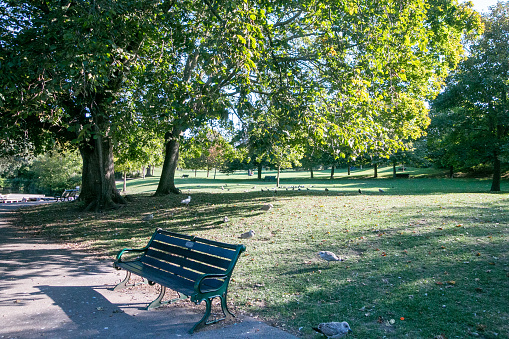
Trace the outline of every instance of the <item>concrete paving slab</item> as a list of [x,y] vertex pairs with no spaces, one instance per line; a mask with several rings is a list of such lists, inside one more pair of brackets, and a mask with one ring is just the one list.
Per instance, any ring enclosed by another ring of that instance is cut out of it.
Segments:
[[297,337],[247,316],[238,316],[235,321],[223,322],[208,326],[192,335],[187,332],[203,315],[204,305],[196,306],[188,301],[184,301],[149,311],[144,308],[158,295],[157,286],[142,285],[115,292],[111,289],[124,277],[125,271],[116,271],[108,260],[97,260],[84,253],[77,252],[64,244],[52,243],[36,238],[25,238],[13,227],[12,220],[18,207],[32,204],[45,203],[41,201],[31,201],[22,203],[0,204],[0,324],[0,338],[117,338],[121,337],[134,338],[195,338],[199,339],[222,338],[262,338],[289,339]]

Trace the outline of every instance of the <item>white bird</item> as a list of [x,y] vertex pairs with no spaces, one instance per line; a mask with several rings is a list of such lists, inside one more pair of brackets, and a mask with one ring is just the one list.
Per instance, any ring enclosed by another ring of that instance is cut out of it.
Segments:
[[328,266],[330,262],[331,261],[343,261],[343,259],[339,258],[335,253],[328,251],[321,251],[317,253],[323,260],[327,261]]
[[264,205],[259,209],[266,211],[270,210],[273,206],[273,205],[269,203],[270,204],[266,204]]
[[191,200],[191,196],[188,196],[187,198],[181,201],[182,204],[189,205],[189,204]]
[[345,336],[348,332],[353,332],[347,322],[331,322],[327,323],[321,323],[316,327],[312,327],[315,331],[324,335],[331,339],[341,338]]
[[379,189],[380,194],[381,193],[384,193],[385,191],[381,189]]
[[148,221],[153,219],[154,218],[153,214],[149,214],[145,216],[142,218],[142,221]]
[[224,223],[226,223],[230,220],[229,219],[226,215],[224,218]]
[[240,238],[244,239],[248,239],[253,237],[255,234],[254,230],[250,230],[250,231],[244,233],[240,235]]

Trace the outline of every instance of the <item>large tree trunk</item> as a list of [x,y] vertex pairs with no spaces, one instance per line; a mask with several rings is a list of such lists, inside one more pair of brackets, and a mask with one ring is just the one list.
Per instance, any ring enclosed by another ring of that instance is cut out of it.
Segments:
[[258,164],[257,169],[258,180],[261,180],[262,172],[262,164],[260,164],[262,163]]
[[125,204],[126,202],[116,189],[114,173],[113,150],[111,139],[96,133],[96,139],[93,138],[80,145],[80,151],[83,161],[82,186],[79,199],[85,202],[85,211],[98,211],[117,208],[119,204]]
[[179,189],[175,187],[175,180],[174,182],[176,168],[177,168],[179,156],[179,141],[180,131],[175,127],[172,132],[167,132],[165,135],[165,158],[159,183],[157,189],[155,193],[156,196],[165,195],[172,193],[179,194],[181,193]]
[[495,151],[494,165],[494,169],[492,183],[491,190],[489,191],[500,191],[501,179],[501,162],[498,156],[498,152]]
[[310,168],[310,171],[311,179],[315,178],[314,177],[314,173],[312,165]]
[[378,178],[378,168],[376,162],[374,165],[374,178]]
[[334,179],[335,166],[333,165],[331,169],[330,178],[331,180]]

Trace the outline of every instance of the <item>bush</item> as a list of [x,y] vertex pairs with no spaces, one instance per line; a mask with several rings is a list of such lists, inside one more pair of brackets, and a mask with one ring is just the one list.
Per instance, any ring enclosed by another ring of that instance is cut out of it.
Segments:
[[39,156],[34,160],[27,172],[23,176],[27,179],[31,179],[32,185],[25,183],[24,187],[32,187],[33,190],[48,194],[59,194],[66,189],[73,188],[81,184],[81,158],[77,151],[64,151],[57,153],[50,153]]

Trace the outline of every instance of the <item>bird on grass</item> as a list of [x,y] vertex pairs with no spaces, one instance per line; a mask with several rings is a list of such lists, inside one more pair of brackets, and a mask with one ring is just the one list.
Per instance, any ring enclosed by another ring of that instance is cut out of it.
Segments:
[[343,259],[339,258],[335,253],[328,251],[322,251],[318,252],[318,254],[320,257],[322,259],[328,262],[326,263],[329,265],[331,261],[343,261]]
[[313,330],[326,336],[330,339],[335,339],[344,337],[348,332],[353,332],[347,322],[331,322],[327,323],[320,323],[317,327],[313,327]]
[[254,237],[255,233],[254,230],[250,230],[250,231],[244,233],[240,235],[240,238],[244,239],[248,239]]
[[327,188],[325,188],[325,191],[328,192],[330,190]]
[[149,221],[153,219],[154,218],[153,214],[149,214],[145,216],[142,218],[142,221]]
[[380,194],[381,193],[385,193],[386,192],[382,189],[379,189]]
[[259,209],[266,211],[270,210],[273,206],[273,205],[269,203],[270,204],[266,204],[264,205]]
[[226,223],[230,220],[229,219],[226,215],[223,220],[225,224]]
[[181,201],[181,203],[186,205],[188,206],[191,200],[191,196],[188,196],[187,198]]
[[358,189],[358,193],[361,194],[362,194],[362,193],[361,189]]

